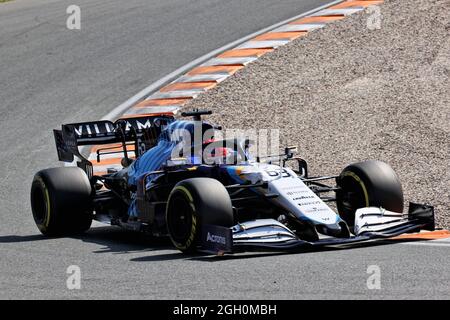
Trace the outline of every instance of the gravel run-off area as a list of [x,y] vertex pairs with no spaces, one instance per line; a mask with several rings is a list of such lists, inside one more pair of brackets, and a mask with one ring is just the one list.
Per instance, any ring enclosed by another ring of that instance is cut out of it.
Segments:
[[406,202],[410,201],[431,203],[435,206],[438,226],[450,228],[450,158],[449,154],[450,132],[450,0],[387,0],[381,7],[381,29],[368,28],[368,23],[373,22],[374,13],[366,10],[312,32],[264,56],[211,90],[190,102],[185,108],[207,108],[215,112],[208,120],[223,125],[224,129],[270,128],[281,129],[281,145],[298,145],[300,155],[308,161],[311,174],[337,174],[349,163],[367,159],[378,159],[389,163],[397,172],[402,182]]

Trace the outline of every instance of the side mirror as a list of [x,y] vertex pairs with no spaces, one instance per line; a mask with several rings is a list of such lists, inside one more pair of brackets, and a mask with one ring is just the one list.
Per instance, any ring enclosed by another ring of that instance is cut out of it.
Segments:
[[289,146],[285,148],[285,154],[288,159],[294,158],[293,157],[294,155],[297,151],[297,146]]

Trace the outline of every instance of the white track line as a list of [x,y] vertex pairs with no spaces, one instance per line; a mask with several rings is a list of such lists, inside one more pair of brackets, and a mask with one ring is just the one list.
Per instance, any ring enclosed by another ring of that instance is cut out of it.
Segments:
[[251,49],[270,48],[276,48],[284,45],[292,41],[289,40],[268,40],[264,41],[248,41],[242,44],[235,49]]
[[202,66],[215,66],[236,65],[240,64],[241,65],[246,65],[251,62],[258,59],[257,57],[234,57],[232,58],[214,58],[209,60],[202,64]]
[[325,26],[325,24],[287,24],[289,25],[282,26],[274,30],[274,32],[286,32],[305,31],[310,31],[321,28]]
[[181,77],[176,80],[177,83],[190,82],[214,81],[218,83],[222,81],[230,75],[226,74],[200,74],[198,75],[191,75],[193,76],[186,75]]
[[342,15],[347,16],[362,10],[364,10],[364,8],[362,7],[358,7],[354,8],[336,9],[325,9],[320,11],[313,14],[311,15],[314,16],[325,16]]

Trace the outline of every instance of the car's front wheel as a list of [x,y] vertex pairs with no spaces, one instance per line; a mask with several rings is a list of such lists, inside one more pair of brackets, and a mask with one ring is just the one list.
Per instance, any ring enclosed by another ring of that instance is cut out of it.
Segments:
[[387,210],[395,212],[403,212],[403,193],[401,184],[397,175],[389,165],[381,161],[371,160],[352,164],[346,167],[337,179],[338,190],[336,196],[337,207],[339,214],[352,231],[355,221],[355,213],[357,209],[370,206],[381,207]]
[[169,196],[166,211],[166,220],[168,232],[171,240],[175,247],[183,252],[195,252],[197,248],[201,234],[202,226],[206,224],[227,227],[233,226],[233,210],[229,194],[223,185],[217,180],[209,178],[192,178],[181,181],[174,187]]

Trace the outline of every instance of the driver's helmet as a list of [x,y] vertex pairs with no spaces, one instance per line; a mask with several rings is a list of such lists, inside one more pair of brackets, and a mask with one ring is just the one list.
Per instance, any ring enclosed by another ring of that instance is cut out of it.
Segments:
[[[170,123],[161,134],[159,139],[165,143],[169,143],[172,147],[177,146],[176,152],[171,157],[177,159],[185,158],[190,164],[200,164],[205,163],[210,164],[217,163],[215,164],[234,162],[229,159],[236,159],[236,151],[229,147],[220,145],[207,149],[208,145],[215,142],[214,134],[215,130],[213,125],[207,122],[201,121],[191,121],[181,120]],[[201,131],[198,129],[201,125]]]

